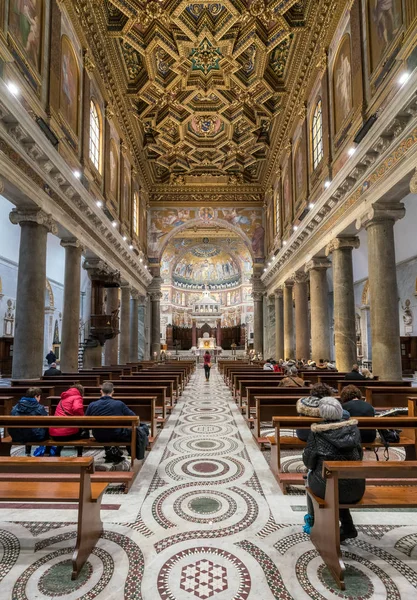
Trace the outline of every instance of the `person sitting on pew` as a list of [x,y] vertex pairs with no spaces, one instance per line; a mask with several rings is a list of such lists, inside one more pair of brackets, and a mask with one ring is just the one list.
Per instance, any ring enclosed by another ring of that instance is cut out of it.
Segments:
[[[311,388],[310,396],[305,398],[300,398],[297,402],[296,407],[297,413],[303,416],[318,418],[319,416],[319,403],[322,398],[332,396],[333,392],[332,388],[328,385],[323,383],[316,383]],[[303,441],[307,441],[310,434],[310,431],[306,429],[297,429],[296,434],[299,439]]]
[[[351,384],[343,388],[340,398],[343,408],[349,413],[351,417],[375,417],[375,412],[374,407],[365,401],[363,400],[361,392],[357,387]],[[361,439],[362,443],[370,442],[374,442],[376,437],[376,430],[360,429]]]
[[366,378],[360,373],[358,364],[354,364],[352,367],[352,371],[350,373],[346,373],[345,378],[345,380],[363,380]]
[[362,368],[362,374],[365,379],[370,380],[374,379],[374,377],[370,370],[366,368]]
[[[89,404],[86,411],[85,416],[93,416],[97,417],[104,416],[136,416],[134,412],[123,402],[113,398],[114,390],[113,382],[107,381],[101,385],[101,395],[100,399]],[[106,429],[92,429],[94,438],[99,442],[126,442],[129,450],[129,444],[131,440],[131,430],[126,428],[114,429]],[[136,457],[143,460],[148,442],[149,430],[146,424],[142,424],[137,428],[136,447]]]
[[[325,498],[326,482],[322,475],[324,461],[359,461],[363,459],[363,454],[357,420],[352,419],[347,421],[343,421],[343,409],[339,401],[332,397],[324,397],[319,404],[319,413],[323,423],[313,423],[311,427],[311,434],[303,453],[303,462],[308,470],[307,479],[307,485],[318,498]],[[341,503],[356,503],[360,501],[365,491],[365,479],[352,479],[346,480],[340,479],[339,484],[339,498]],[[349,509],[340,509],[339,515],[341,524],[340,535],[340,542],[350,538],[356,538],[358,534],[353,522]],[[304,532],[309,533],[314,524],[314,508],[310,498],[307,494],[307,505],[308,513],[304,519],[305,523]]]
[[267,371],[271,371],[275,370],[273,368],[272,359],[267,359],[264,365],[263,366],[263,370]]
[[[27,390],[25,397],[21,398],[17,404],[11,409],[11,416],[21,417],[40,416],[49,416],[44,406],[40,404],[42,389],[33,387]],[[8,429],[10,435],[14,443],[27,444],[30,442],[40,443],[46,439],[48,432],[48,428],[23,428],[13,427]]]
[[[83,386],[79,384],[76,384],[68,390],[62,393],[60,401],[57,406],[55,412],[55,416],[59,417],[70,416],[84,416],[83,398],[84,392]],[[57,441],[69,441],[83,437],[89,437],[89,432],[90,431],[72,427],[51,427],[48,432],[52,438]],[[58,445],[56,452],[56,456],[60,456],[61,454],[62,447]],[[82,447],[77,449],[79,456],[82,456]]]
[[294,365],[286,368],[286,376],[279,383],[278,387],[304,387],[305,383],[303,379],[298,376],[298,371]]
[[273,371],[276,372],[280,373],[281,372],[281,368],[279,364],[274,360],[270,362],[271,363],[273,367]]
[[322,359],[319,359],[319,363],[316,368],[322,370],[326,370],[327,368],[327,362]]
[[61,371],[57,368],[57,366],[55,362],[51,364],[49,368],[45,370],[43,375],[46,376],[56,376],[61,375]]

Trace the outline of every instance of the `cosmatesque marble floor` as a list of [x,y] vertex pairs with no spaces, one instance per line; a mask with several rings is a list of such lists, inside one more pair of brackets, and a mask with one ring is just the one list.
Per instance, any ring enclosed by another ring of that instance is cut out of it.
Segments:
[[299,494],[283,496],[265,460],[217,371],[213,368],[210,383],[205,382],[203,371],[199,369],[192,379],[148,457],[129,495],[106,493],[103,503],[104,534],[77,581],[71,582],[70,560],[74,544],[76,511],[66,506],[9,504],[0,511],[0,600],[49,600],[61,598],[68,600],[199,600],[262,600],[347,599],[408,600],[417,596],[417,515],[416,511],[354,512],[354,518],[360,532],[359,538],[344,546],[344,557],[348,565],[346,593],[337,589],[301,526],[305,512],[305,497]]

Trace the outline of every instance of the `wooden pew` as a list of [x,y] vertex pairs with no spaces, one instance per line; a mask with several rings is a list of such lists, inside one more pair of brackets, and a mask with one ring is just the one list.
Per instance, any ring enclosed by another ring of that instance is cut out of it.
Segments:
[[[149,424],[151,433],[149,439],[149,444],[152,446],[157,436],[157,424],[159,423],[163,426],[165,422],[165,418],[158,418],[158,414],[163,414],[157,412],[157,408],[162,404],[163,399],[159,398],[159,403],[155,394],[154,396],[139,396],[131,397],[127,396],[114,398],[125,403],[127,407],[131,410],[140,418],[140,422]],[[50,402],[50,415],[55,417],[55,412],[60,400],[60,396],[53,396],[48,399]],[[97,397],[85,397],[83,400],[84,413],[92,402],[97,401]],[[71,440],[66,444],[71,447]]]
[[15,404],[14,400],[12,396],[0,396],[0,415],[10,415],[11,410],[14,404]]
[[[273,426],[275,430],[275,438],[276,444],[271,445],[271,459],[270,466],[285,495],[288,485],[303,485],[303,473],[281,473],[281,450],[298,450],[302,452],[307,443],[296,437],[295,432],[293,436],[281,436],[281,430],[294,429],[310,429],[312,423],[321,422],[319,419],[301,416],[281,416],[276,415],[273,419]],[[362,417],[356,418],[359,429],[397,429],[409,431],[401,431],[399,442],[390,444],[391,447],[404,447],[406,462],[416,460],[417,456],[417,417],[401,416],[399,417]],[[364,449],[385,448],[379,439],[371,443],[367,442],[363,444]]]
[[253,434],[257,443],[261,445],[269,442],[269,439],[261,437],[261,422],[271,422],[271,428],[273,419],[276,415],[285,416],[297,416],[296,404],[298,400],[298,396],[292,396],[288,395],[284,396],[261,396],[255,395],[255,411],[253,414]]
[[376,408],[381,409],[386,409],[396,407],[406,407],[408,404],[408,398],[412,392],[410,387],[381,387],[371,386],[366,388],[365,395],[366,401]]
[[[99,481],[106,481],[112,483],[125,483],[127,487],[126,493],[132,484],[140,468],[140,463],[135,463],[136,457],[136,429],[139,424],[139,418],[127,416],[119,417],[84,417],[60,417],[50,416],[30,417],[0,416],[0,429],[6,430],[11,427],[28,428],[71,427],[83,429],[110,429],[127,428],[132,430],[131,439],[131,471],[119,472],[113,471],[104,473],[107,477],[103,480],[103,473],[94,474],[93,479]],[[84,448],[117,446],[126,447],[127,442],[98,442],[91,436],[89,439],[81,438],[70,442],[66,441],[61,442],[48,438],[40,443],[36,441],[27,445],[64,446],[82,447]],[[0,456],[9,456],[12,446],[23,444],[13,442],[10,436],[3,433],[0,438]]]
[[179,397],[178,381],[175,377],[159,376],[161,377],[153,376],[146,376],[140,378],[132,377],[124,378],[114,382],[115,389],[120,390],[129,388],[133,389],[137,387],[145,386],[149,387],[153,385],[160,386],[165,386],[167,389],[167,400],[169,400],[171,404],[174,404]]
[[276,382],[277,386],[281,380],[286,376],[281,373],[276,373],[269,371],[261,371],[255,374],[251,373],[251,374],[232,373],[231,380],[231,385],[230,385],[233,396],[235,400],[240,396],[240,388],[239,384],[241,381],[254,380],[264,381],[265,380],[271,381],[272,383]]
[[371,379],[373,380],[349,381],[343,380],[337,382],[337,387],[339,395],[340,395],[344,387],[352,384],[359,389],[364,396],[366,393],[366,389],[369,387],[411,387],[411,381],[387,381],[379,380]]
[[[72,580],[76,579],[99,539],[103,531],[103,527],[100,515],[102,497],[108,485],[108,482],[91,482],[91,476],[94,471],[94,461],[92,457],[74,458],[50,458],[0,457],[0,498],[2,502],[7,501],[31,503],[36,502],[70,502],[78,504],[77,533],[75,548],[72,558]],[[68,475],[74,479],[68,482]]]
[[[2,387],[0,391],[1,395],[4,396],[11,397],[14,406],[22,397],[24,397],[28,389],[28,386],[11,386],[9,387]],[[54,386],[47,384],[33,386],[41,388],[42,394],[42,398],[41,402],[46,408],[48,407],[43,398],[55,395],[55,390]]]
[[60,376],[52,376],[36,380],[12,380],[11,384],[13,388],[17,386],[21,388],[25,387],[27,389],[31,387],[39,387],[43,390],[43,386],[47,385],[52,387],[53,386],[55,390],[55,394],[58,395],[66,391],[78,383],[84,386],[100,386],[100,378],[91,376],[76,378],[68,378]]
[[303,397],[308,397],[310,393],[310,388],[280,387],[276,387],[266,386],[264,387],[257,385],[244,387],[242,393],[246,393],[247,402],[245,410],[246,410],[246,417],[248,420],[251,416],[252,410],[254,410],[256,405],[256,396],[270,396],[274,395],[279,396],[293,396],[297,399]]
[[[330,461],[323,464],[323,476],[326,480],[326,490],[324,500],[315,496],[310,489],[306,490],[313,502],[315,519],[311,532],[311,540],[341,590],[345,589],[344,575],[345,571],[345,566],[341,556],[340,543],[339,508],[353,508],[357,509],[366,508],[380,509],[389,508],[417,508],[417,462],[370,462]],[[338,481],[342,479],[367,479],[365,494],[361,501],[355,504],[342,504],[339,499]],[[368,484],[370,478],[385,479],[387,484],[391,484],[393,479],[414,479],[411,485],[387,485],[383,487]]]

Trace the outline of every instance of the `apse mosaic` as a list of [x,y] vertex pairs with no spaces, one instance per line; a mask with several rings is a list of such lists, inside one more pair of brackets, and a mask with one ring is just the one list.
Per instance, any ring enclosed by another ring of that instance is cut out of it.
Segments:
[[197,254],[194,250],[185,254],[177,264],[173,273],[173,283],[223,285],[226,283],[238,283],[240,279],[240,270],[237,264],[231,257],[231,256],[219,248],[207,258],[199,253],[202,247],[197,247]]

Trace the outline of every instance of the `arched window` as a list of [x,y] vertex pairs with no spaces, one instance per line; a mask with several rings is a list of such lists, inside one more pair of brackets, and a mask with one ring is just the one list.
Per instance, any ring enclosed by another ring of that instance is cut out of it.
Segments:
[[134,191],[133,202],[133,231],[136,236],[139,236],[139,200],[138,193]]
[[97,171],[101,172],[101,122],[97,106],[93,99],[90,102],[90,126],[89,149],[89,156],[92,163],[97,170]]
[[312,139],[313,170],[315,170],[319,164],[323,157],[323,134],[322,111],[322,103],[320,98],[317,103],[313,114],[311,131]]

